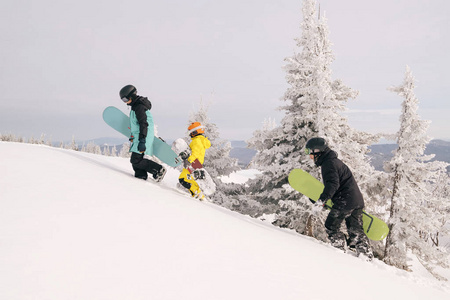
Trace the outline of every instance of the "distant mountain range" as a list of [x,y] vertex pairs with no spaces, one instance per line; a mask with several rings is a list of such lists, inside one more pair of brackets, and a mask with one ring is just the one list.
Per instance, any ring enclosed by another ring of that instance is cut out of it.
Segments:
[[[373,166],[378,170],[383,170],[383,166],[384,162],[390,160],[393,156],[392,152],[397,148],[397,144],[378,144],[370,146],[371,151],[369,154]],[[249,164],[256,153],[255,150],[247,148],[247,142],[240,140],[242,141],[231,141],[232,149],[230,153],[230,157],[237,158],[240,166],[245,167]],[[435,158],[433,159],[450,163],[450,142],[441,140],[432,140],[427,146],[424,154],[435,154]],[[120,150],[121,146],[128,141],[124,138],[101,138],[87,141],[79,142],[80,145],[86,144],[92,142],[103,147],[116,145],[116,149]],[[166,142],[170,144],[174,141],[168,139]],[[450,173],[450,168],[448,168],[448,169]]]
[[230,157],[236,158],[238,159],[238,163],[241,167],[245,168],[250,163],[252,159],[255,155],[257,151],[252,149],[247,148],[247,143],[244,141],[231,141],[232,149],[230,152]]
[[[378,170],[383,170],[383,166],[384,162],[389,161],[393,156],[393,151],[397,148],[397,144],[377,144],[369,147],[371,151],[369,154],[373,166]],[[435,158],[433,159],[450,163],[450,142],[441,140],[432,140],[427,146],[424,154],[435,154]],[[246,144],[245,141],[232,141],[232,151],[230,152],[230,156],[238,159],[241,166],[247,166],[256,153],[255,150],[246,148]],[[448,170],[450,173],[450,166]]]
[[[375,169],[379,170],[383,170],[383,165],[385,161],[389,161],[393,156],[393,151],[397,148],[397,144],[377,144],[370,147],[371,152],[368,154],[371,158],[371,162]],[[432,140],[427,146],[425,152],[426,155],[434,154],[435,156],[432,160],[444,161],[445,162],[450,163],[450,142],[441,140]],[[446,169],[450,172],[450,168]]]

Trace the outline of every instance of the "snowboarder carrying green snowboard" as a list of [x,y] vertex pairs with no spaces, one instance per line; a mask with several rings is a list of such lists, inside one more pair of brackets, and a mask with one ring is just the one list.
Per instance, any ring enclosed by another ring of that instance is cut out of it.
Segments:
[[[355,249],[358,255],[362,254],[372,259],[373,255],[368,238],[364,232],[362,214],[363,216],[364,200],[362,195],[350,169],[337,157],[337,153],[331,150],[323,138],[311,138],[306,144],[306,152],[314,162],[316,166],[321,167],[324,188],[314,205],[316,209],[324,207],[330,198],[333,204],[325,222],[325,227],[331,244],[335,247],[345,250],[346,246]],[[348,241],[340,228],[345,219],[348,235]]]

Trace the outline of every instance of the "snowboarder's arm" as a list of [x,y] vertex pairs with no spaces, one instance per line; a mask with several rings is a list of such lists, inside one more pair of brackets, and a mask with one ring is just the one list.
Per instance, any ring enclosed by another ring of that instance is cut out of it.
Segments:
[[325,202],[329,199],[331,199],[338,189],[339,187],[339,175],[336,167],[333,163],[330,163],[322,165],[322,175],[324,187],[324,189],[322,193],[319,198],[320,201],[321,199],[324,203]]
[[147,119],[146,109],[144,105],[138,105],[135,110],[137,120],[139,124],[140,129],[139,132],[139,140],[144,139],[147,137],[148,128],[148,124]]
[[211,143],[207,137],[206,139],[205,137],[204,142],[205,149],[209,149],[211,147]]
[[204,150],[202,149],[203,147],[202,143],[198,140],[196,140],[194,139],[190,144],[191,151],[191,155],[188,157],[188,161],[191,163],[198,159],[200,160],[201,155],[202,157],[202,153]]

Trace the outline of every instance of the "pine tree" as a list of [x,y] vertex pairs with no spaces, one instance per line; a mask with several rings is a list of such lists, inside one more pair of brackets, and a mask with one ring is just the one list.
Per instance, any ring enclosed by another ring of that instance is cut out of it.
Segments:
[[52,146],[50,147],[54,146],[52,144],[52,140],[51,136],[46,140],[45,144],[48,146]]
[[103,155],[106,156],[111,156],[110,147],[106,144],[105,143],[103,150]]
[[271,159],[273,156],[265,152],[266,149],[270,149],[272,146],[272,140],[276,137],[277,131],[275,130],[277,127],[275,120],[271,118],[264,120],[262,130],[257,130],[253,133],[253,137],[247,141],[248,147],[258,151],[256,156],[252,160],[249,167],[256,167],[262,170],[267,167],[266,163],[266,159]]
[[13,134],[9,133],[10,134],[6,134],[0,135],[0,140],[3,141],[9,141],[9,142],[17,140],[16,139],[16,138]]
[[248,141],[249,147],[256,149],[257,153],[252,163],[264,173],[251,183],[250,191],[259,202],[277,204],[280,199],[298,200],[299,195],[291,191],[287,191],[283,186],[287,184],[286,177],[290,170],[302,164],[307,171],[317,173],[308,162],[307,158],[303,153],[303,147],[308,139],[319,134],[319,111],[320,107],[318,101],[321,95],[322,101],[328,85],[322,82],[324,77],[322,73],[327,66],[323,65],[322,54],[320,45],[321,41],[315,7],[316,3],[312,0],[303,1],[303,21],[301,25],[302,37],[296,40],[301,52],[285,59],[287,64],[284,68],[286,72],[286,80],[290,86],[282,99],[288,103],[280,108],[286,112],[279,127],[269,130],[256,131],[253,138]]
[[411,251],[432,273],[433,265],[447,266],[448,256],[438,248],[427,242],[427,237],[442,229],[442,220],[448,220],[449,216],[442,198],[434,196],[431,188],[439,182],[439,176],[443,174],[448,164],[436,161],[430,162],[434,155],[424,155],[426,145],[430,140],[426,133],[429,125],[428,121],[421,120],[417,112],[418,106],[418,100],[414,93],[415,84],[411,69],[407,67],[404,81],[402,85],[390,88],[390,90],[400,95],[404,100],[402,104],[402,112],[400,118],[400,128],[397,134],[397,141],[398,147],[394,152],[394,156],[385,166],[385,170],[391,174],[392,192],[388,225],[390,229],[386,242],[384,262],[408,270],[408,251]]
[[[316,2],[312,0],[305,0],[303,4],[303,21],[301,25],[302,35],[296,40],[301,52],[287,58],[286,73],[286,79],[289,85],[283,99],[287,104],[280,108],[286,112],[279,127],[255,132],[253,138],[248,141],[249,147],[254,148],[257,153],[252,163],[263,171],[262,175],[250,183],[250,190],[253,198],[264,204],[279,204],[283,206],[284,214],[280,215],[281,220],[277,225],[291,227],[294,222],[297,230],[303,234],[305,230],[312,231],[306,224],[311,224],[308,201],[299,201],[300,194],[287,187],[287,176],[292,169],[300,167],[314,176],[320,178],[319,170],[303,152],[307,139],[318,136],[325,138],[332,149],[336,151],[343,161],[356,173],[356,177],[364,183],[369,181],[374,170],[367,159],[368,146],[378,138],[366,133],[358,132],[349,127],[347,119],[341,115],[345,109],[345,105],[349,98],[355,98],[359,93],[344,85],[340,80],[332,80],[330,65],[334,59],[331,49],[331,44],[328,38],[328,30],[325,17],[318,19],[316,15]],[[299,215],[304,216],[303,221],[297,219]],[[289,208],[295,210],[294,214]]]
[[425,236],[425,240],[430,242],[433,246],[440,247],[446,247],[446,251],[450,250],[450,244],[444,245],[441,244],[440,237],[450,236],[450,229],[446,223],[449,218],[450,214],[450,202],[447,200],[450,199],[450,177],[448,172],[443,169],[439,169],[435,177],[437,178],[435,184],[428,186],[431,188],[432,196],[433,198],[440,199],[441,207],[440,205],[440,209],[446,213],[440,214],[442,218],[437,220],[440,222],[440,230],[435,232],[431,232],[427,234],[422,231],[422,235],[426,234]]
[[96,153],[96,146],[97,146],[94,141],[90,141],[84,148],[84,150],[81,150],[88,153]]
[[129,150],[130,148],[130,144],[128,142],[123,144],[121,149],[118,155],[120,157],[129,158],[130,156]]
[[72,136],[72,140],[70,146],[69,144],[68,149],[75,150],[75,151],[79,151],[79,147],[75,140],[75,138],[76,137]]
[[22,136],[19,137],[15,140],[19,143],[24,143],[24,139],[25,141],[24,137],[20,137]]
[[45,144],[45,134],[42,133],[38,141],[37,142],[38,144],[43,145]]
[[116,157],[117,155],[117,149],[116,145],[113,145],[112,149],[111,150],[111,156]]

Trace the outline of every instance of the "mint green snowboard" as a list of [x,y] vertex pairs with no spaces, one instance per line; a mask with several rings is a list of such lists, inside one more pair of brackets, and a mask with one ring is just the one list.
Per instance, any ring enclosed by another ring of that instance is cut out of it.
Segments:
[[131,137],[130,121],[129,117],[120,110],[118,108],[111,106],[108,107],[103,110],[103,120],[111,127],[125,136],[129,138]]
[[[288,179],[290,185],[297,191],[301,193],[309,198],[314,201],[318,200],[325,186],[321,182],[305,171],[301,169],[295,169],[290,172]],[[363,211],[363,227],[365,232],[369,239],[377,241],[382,240],[386,237],[389,232],[389,229],[386,223],[380,219],[367,213],[368,212]],[[330,210],[333,205],[332,200],[327,200],[326,207]]]
[[[130,121],[129,117],[116,107],[110,106],[103,111],[103,118],[106,123],[114,129],[122,134],[128,138],[130,137],[131,133],[130,125]],[[182,160],[171,148],[171,146],[166,143],[159,138],[155,137],[153,141],[153,155],[155,156],[163,162],[172,167],[175,167],[181,164]]]

